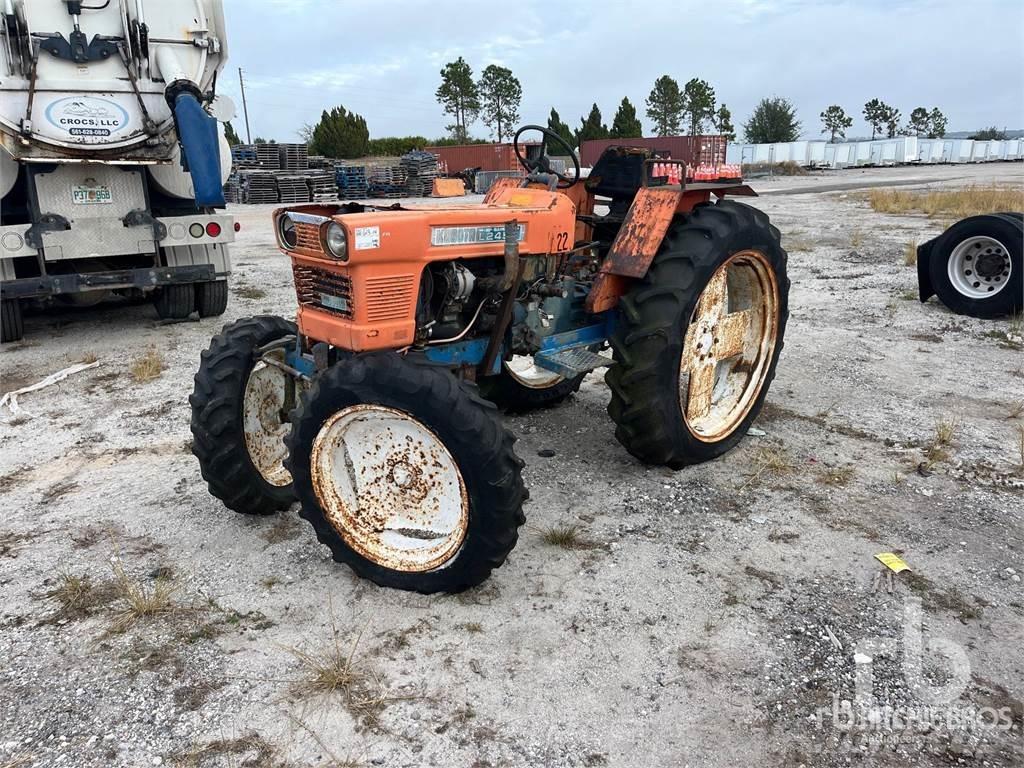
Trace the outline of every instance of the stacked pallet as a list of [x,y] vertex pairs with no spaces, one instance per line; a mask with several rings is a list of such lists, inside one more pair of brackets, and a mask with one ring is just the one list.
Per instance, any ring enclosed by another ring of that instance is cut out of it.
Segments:
[[279,160],[279,165],[280,169],[290,171],[302,171],[307,170],[309,166],[308,159],[308,145],[304,144],[278,144]]
[[308,155],[308,169],[333,169],[335,162],[333,159],[320,155]]
[[372,198],[396,198],[406,196],[408,177],[405,167],[400,166],[378,166],[371,169],[368,179],[368,195]]
[[286,204],[310,202],[310,191],[305,175],[291,174],[280,174],[276,176],[279,195],[279,201]]
[[313,202],[328,202],[336,200],[338,196],[338,190],[333,173],[329,170],[311,170],[306,173],[306,178],[309,194],[309,199]]
[[260,168],[267,170],[276,170],[280,168],[280,161],[279,152],[276,144],[268,144],[264,143],[254,145],[257,162]]
[[346,200],[357,199],[365,199],[368,195],[368,186],[366,170],[365,166],[347,166],[339,164],[334,167],[336,183],[339,197]]
[[278,181],[277,176],[272,172],[260,170],[252,170],[240,172],[241,185],[243,194],[243,202],[247,204],[266,204],[279,202]]
[[225,202],[230,203],[243,203],[242,189],[238,173],[232,173],[228,178],[224,186],[224,192]]
[[425,197],[431,194],[434,180],[438,174],[438,156],[428,152],[414,150],[401,157],[400,162],[401,166],[406,172],[407,177],[406,194],[413,197]]

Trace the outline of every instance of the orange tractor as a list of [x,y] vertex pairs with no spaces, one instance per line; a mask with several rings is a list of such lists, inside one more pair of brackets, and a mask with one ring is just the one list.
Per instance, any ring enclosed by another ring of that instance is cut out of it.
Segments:
[[[617,439],[639,460],[676,469],[722,455],[740,440],[763,405],[782,347],[788,312],[787,256],[766,214],[725,197],[755,194],[739,180],[669,185],[647,149],[610,147],[583,180],[578,159],[559,136],[534,125],[517,132],[514,145],[527,177],[499,180],[480,204],[432,206],[341,204],[296,206],[273,214],[279,247],[291,258],[298,305],[297,322],[269,315],[240,320],[224,328],[203,353],[191,398],[193,445],[211,492],[236,512],[262,515],[285,509],[295,501],[335,559],[378,584],[426,593],[459,591],[482,582],[514,549],[527,496],[512,435],[503,425],[498,411],[555,405],[576,391],[588,372],[604,367]],[[528,129],[542,132],[542,140],[527,157],[519,140]],[[562,172],[546,153],[552,141],[574,167]]]

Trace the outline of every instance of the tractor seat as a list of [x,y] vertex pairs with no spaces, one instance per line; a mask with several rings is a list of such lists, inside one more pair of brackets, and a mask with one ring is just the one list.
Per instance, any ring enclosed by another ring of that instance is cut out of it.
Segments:
[[621,146],[610,146],[602,153],[585,182],[586,188],[595,195],[610,198],[616,202],[631,201],[643,184],[644,176],[644,162],[654,156],[649,148]]

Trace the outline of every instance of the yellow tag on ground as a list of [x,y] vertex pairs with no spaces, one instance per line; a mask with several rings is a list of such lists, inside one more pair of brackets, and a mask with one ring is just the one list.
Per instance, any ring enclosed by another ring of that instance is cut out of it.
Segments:
[[875,558],[895,573],[900,573],[903,571],[910,571],[909,566],[898,556],[892,553],[880,553],[875,555]]

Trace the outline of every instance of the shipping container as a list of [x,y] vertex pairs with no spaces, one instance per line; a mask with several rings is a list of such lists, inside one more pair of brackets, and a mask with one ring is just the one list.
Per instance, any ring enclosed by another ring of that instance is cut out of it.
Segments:
[[509,142],[500,144],[481,144],[427,147],[426,151],[437,155],[443,169],[451,175],[470,168],[479,168],[485,171],[514,171],[522,169]]
[[580,148],[580,158],[583,166],[592,167],[606,148],[613,146],[645,147],[653,150],[661,156],[693,165],[703,164],[720,165],[726,161],[726,138],[719,135],[705,135],[696,137],[686,136],[653,137],[622,139],[606,139],[585,141]]

